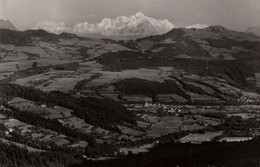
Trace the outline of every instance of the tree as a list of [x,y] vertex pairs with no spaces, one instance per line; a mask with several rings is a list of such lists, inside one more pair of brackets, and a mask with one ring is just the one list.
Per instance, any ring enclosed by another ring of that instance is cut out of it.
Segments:
[[36,68],[38,66],[38,62],[35,61],[34,63],[33,61],[32,68]]

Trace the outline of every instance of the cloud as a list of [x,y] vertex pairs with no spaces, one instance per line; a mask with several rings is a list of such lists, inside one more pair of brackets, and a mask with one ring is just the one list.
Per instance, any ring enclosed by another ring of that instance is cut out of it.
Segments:
[[203,24],[194,24],[196,25],[192,25],[185,27],[188,29],[192,28],[201,29],[209,27],[209,25]]
[[77,34],[83,35],[86,34],[100,34],[106,36],[115,36],[115,37],[119,36],[123,37],[124,36],[146,36],[162,34],[167,32],[176,27],[174,24],[170,23],[167,19],[163,20],[159,20],[145,16],[143,13],[138,12],[137,14],[128,17],[124,16],[120,16],[114,19],[104,18],[100,23],[94,24],[93,24],[86,22],[76,24],[73,28],[73,32]]
[[63,32],[71,32],[71,28],[66,27],[65,23],[61,22],[48,21],[44,20],[46,21],[41,21],[36,24],[32,29],[42,29],[49,32],[57,34],[59,34]]

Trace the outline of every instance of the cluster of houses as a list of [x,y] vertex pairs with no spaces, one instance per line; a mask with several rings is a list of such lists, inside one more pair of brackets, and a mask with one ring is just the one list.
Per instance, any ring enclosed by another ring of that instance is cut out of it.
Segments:
[[253,103],[259,103],[260,102],[260,98],[259,97],[257,98],[243,96],[239,99],[238,98],[238,102],[245,103],[250,103],[248,104]]
[[194,109],[195,107],[196,106],[184,105],[177,105],[179,106],[174,105],[158,103],[150,103],[146,102],[143,104],[125,104],[124,106],[130,109],[131,111],[131,109],[138,110],[138,109],[140,110],[150,108],[155,108],[162,111],[167,113],[171,113],[182,112],[183,109]]

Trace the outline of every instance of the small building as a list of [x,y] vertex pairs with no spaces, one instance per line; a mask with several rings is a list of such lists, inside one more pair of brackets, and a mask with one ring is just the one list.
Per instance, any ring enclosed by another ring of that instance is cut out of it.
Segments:
[[46,104],[42,104],[41,106],[42,108],[46,108],[48,106]]

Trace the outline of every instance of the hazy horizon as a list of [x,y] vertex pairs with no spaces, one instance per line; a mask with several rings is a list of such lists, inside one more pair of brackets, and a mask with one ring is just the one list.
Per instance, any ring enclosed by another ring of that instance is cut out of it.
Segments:
[[150,17],[157,19],[167,19],[172,23],[178,27],[184,27],[195,24],[222,25],[231,29],[244,31],[250,26],[256,26],[260,25],[260,0],[227,0],[223,1],[215,0],[159,0],[161,1],[153,0],[123,0],[125,1],[117,0],[79,0],[75,1],[71,0],[9,0],[0,0],[0,19],[10,20],[18,29],[23,30],[31,28],[37,23],[44,20],[50,21],[63,22],[69,27],[71,27],[78,23],[86,22],[93,23],[98,23],[104,18],[109,18],[113,19],[119,16],[128,16],[136,14],[137,12],[141,12]]

